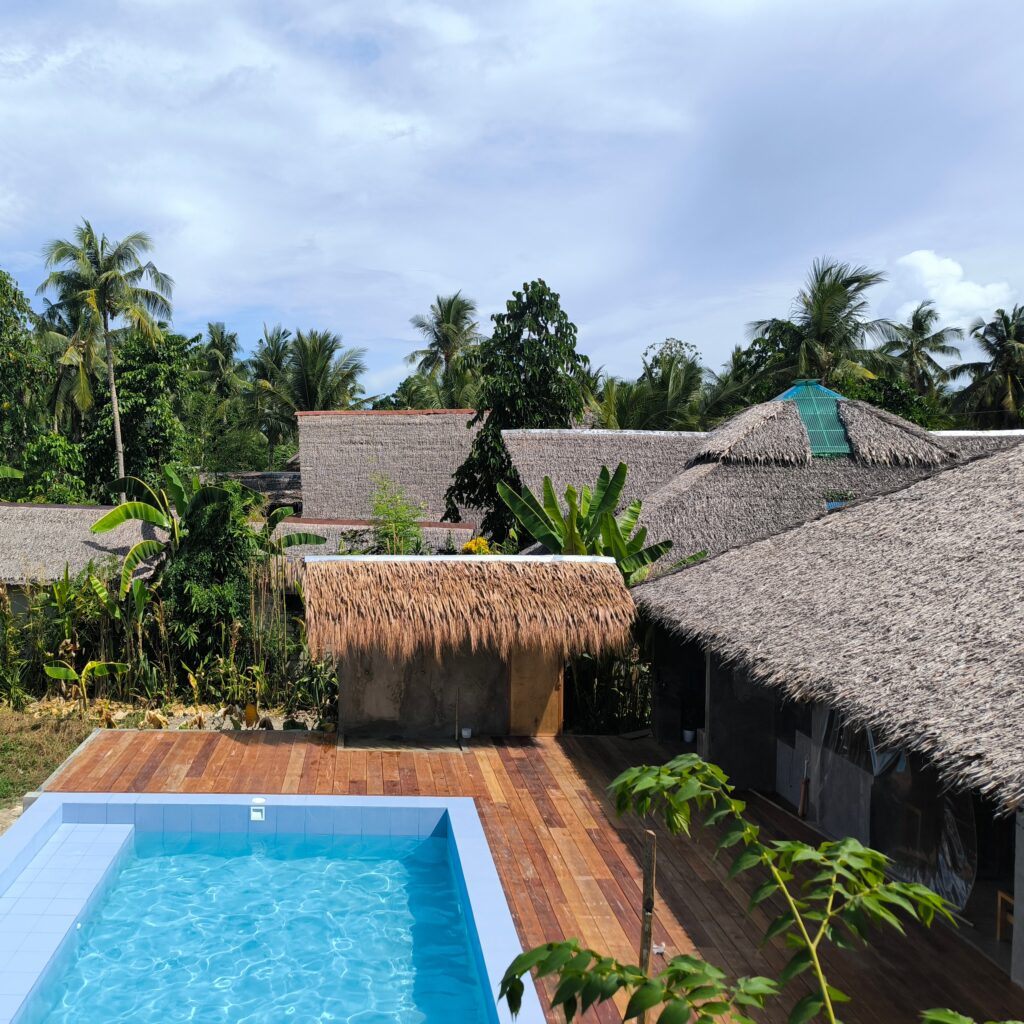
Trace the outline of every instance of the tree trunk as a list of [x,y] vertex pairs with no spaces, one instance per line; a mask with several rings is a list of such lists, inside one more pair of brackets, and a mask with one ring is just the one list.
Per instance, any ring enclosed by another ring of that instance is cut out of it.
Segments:
[[[103,318],[105,351],[107,368],[108,384],[110,394],[114,436],[115,456],[118,476],[119,480],[125,478],[125,467],[118,398],[115,380],[113,347],[109,330],[108,313],[104,311]],[[122,486],[119,496],[119,502],[123,504],[127,498]]]

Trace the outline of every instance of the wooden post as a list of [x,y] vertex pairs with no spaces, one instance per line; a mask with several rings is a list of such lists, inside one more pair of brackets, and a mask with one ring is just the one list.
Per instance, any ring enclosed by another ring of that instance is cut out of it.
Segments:
[[[649,972],[652,945],[652,939],[657,843],[655,831],[644,830],[642,908],[639,964],[640,968],[645,974]],[[638,1024],[644,1024],[647,1015],[643,1011],[637,1018]]]

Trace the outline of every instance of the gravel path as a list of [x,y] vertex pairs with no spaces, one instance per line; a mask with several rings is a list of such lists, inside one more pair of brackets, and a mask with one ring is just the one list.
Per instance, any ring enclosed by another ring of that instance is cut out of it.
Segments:
[[21,803],[17,803],[6,807],[0,807],[0,834],[6,831],[20,815],[22,811]]

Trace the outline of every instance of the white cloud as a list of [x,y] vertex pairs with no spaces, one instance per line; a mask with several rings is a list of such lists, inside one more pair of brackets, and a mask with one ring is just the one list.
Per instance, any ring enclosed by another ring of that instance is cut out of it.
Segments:
[[963,265],[948,257],[942,257],[932,250],[914,250],[896,260],[893,281],[894,290],[900,297],[909,296],[900,307],[898,315],[903,320],[922,299],[932,299],[944,325],[966,327],[978,316],[989,317],[995,309],[1012,304],[1015,290],[1005,281],[984,284],[966,279]]

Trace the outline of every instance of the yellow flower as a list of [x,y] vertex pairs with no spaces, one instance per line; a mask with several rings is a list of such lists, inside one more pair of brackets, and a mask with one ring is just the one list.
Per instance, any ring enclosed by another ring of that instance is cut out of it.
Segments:
[[462,548],[462,553],[470,555],[486,555],[491,553],[490,545],[485,537],[480,536],[472,539],[464,544]]

